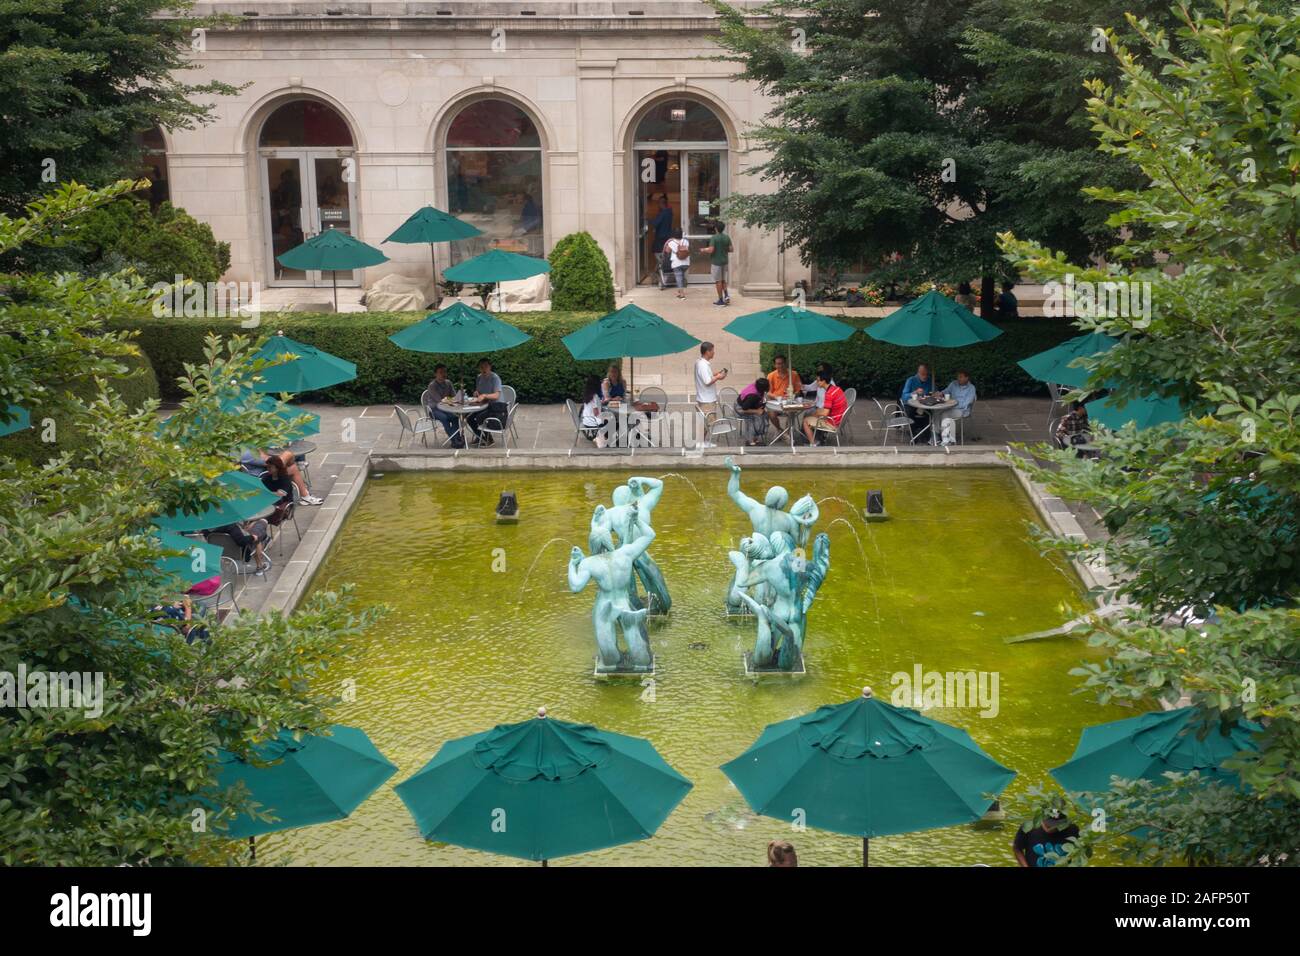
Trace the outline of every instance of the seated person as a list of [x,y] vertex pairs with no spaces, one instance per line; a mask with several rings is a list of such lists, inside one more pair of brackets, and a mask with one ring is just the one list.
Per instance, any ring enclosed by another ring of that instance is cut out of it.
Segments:
[[1076,401],[1071,404],[1071,410],[1058,424],[1054,436],[1055,441],[1058,447],[1064,449],[1076,445],[1087,444],[1091,443],[1090,426],[1087,410],[1083,402]]
[[[805,388],[805,392],[811,392],[815,390],[815,407],[819,408],[824,407],[825,393],[825,389],[821,387],[818,380]],[[821,372],[830,368],[829,364],[824,362],[818,362],[815,368],[819,376]]]
[[820,444],[816,439],[814,429],[819,423],[828,424],[837,430],[849,406],[843,390],[833,382],[833,369],[829,366],[824,366],[819,370],[817,379],[819,390],[824,390],[824,404],[805,417],[802,424],[804,435],[810,445]]
[[440,363],[435,366],[434,377],[428,384],[430,404],[426,409],[427,414],[442,425],[449,438],[451,447],[464,448],[464,439],[458,434],[459,426],[457,416],[439,407],[440,402],[449,400],[454,397],[456,391],[455,387],[448,377],[445,364]]
[[623,400],[626,396],[626,385],[621,376],[621,368],[616,364],[611,364],[608,369],[606,378],[600,382],[602,400],[607,403],[613,400]]
[[955,442],[957,419],[969,417],[973,404],[976,399],[976,390],[966,370],[958,370],[956,377],[945,389],[945,393],[958,403],[954,408],[946,410],[939,416],[941,424],[942,444],[949,445]]
[[466,417],[466,421],[475,435],[475,443],[487,446],[493,444],[492,436],[481,434],[480,428],[488,418],[494,418],[505,424],[508,408],[501,400],[502,380],[493,370],[491,361],[484,357],[479,364],[479,370],[472,399],[473,404],[485,404],[487,407]]
[[262,449],[259,455],[249,451],[242,452],[239,463],[250,473],[261,478],[269,468],[267,460],[274,457],[281,461],[290,480],[298,487],[301,503],[308,505],[319,505],[323,503],[322,499],[311,494],[297,464],[297,459],[293,452],[287,450],[273,451]]
[[[193,623],[194,613],[191,600],[188,594],[172,604],[155,606],[152,611],[169,622],[175,621],[180,623],[173,625],[186,640],[186,644],[191,644],[198,640],[208,641],[209,637],[206,627]],[[219,586],[220,580],[219,574],[216,579]]]
[[255,519],[230,524],[209,530],[206,534],[220,533],[228,535],[242,551],[243,560],[246,564],[256,558],[255,572],[261,574],[272,568],[271,562],[264,552],[264,545],[270,541],[270,525],[266,519]]
[[743,389],[737,399],[736,410],[740,415],[748,445],[759,445],[766,434],[768,422],[765,405],[770,386],[767,378],[761,377]]
[[912,430],[914,436],[926,427],[928,413],[915,408],[909,404],[909,400],[931,394],[934,390],[934,385],[927,365],[923,363],[917,366],[917,372],[905,381],[900,394],[900,404],[904,412],[912,421]]
[[803,390],[803,384],[797,371],[790,370],[784,354],[776,354],[773,360],[773,369],[767,376],[770,395],[777,398],[782,398],[792,395],[798,396]]
[[605,433],[605,419],[602,411],[601,382],[594,376],[589,376],[584,386],[581,411],[582,433],[599,448],[604,448],[607,444]]
[[295,487],[293,480],[289,477],[287,467],[279,456],[272,455],[266,459],[267,471],[261,476],[261,482],[267,489],[280,497],[273,514],[267,517],[267,521],[274,526],[279,526],[284,520],[293,501],[292,493]]

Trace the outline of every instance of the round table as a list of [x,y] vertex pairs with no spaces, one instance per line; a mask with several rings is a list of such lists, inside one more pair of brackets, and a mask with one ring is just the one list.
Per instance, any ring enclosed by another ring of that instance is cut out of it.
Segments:
[[310,441],[304,439],[300,439],[291,442],[286,445],[273,447],[267,450],[277,452],[290,451],[295,457],[308,455],[317,451],[317,445]]
[[930,417],[930,423],[927,427],[931,434],[930,445],[938,445],[938,431],[936,416],[957,406],[958,402],[952,399],[931,404],[925,403],[913,397],[908,399],[907,405],[915,409],[927,412]]
[[804,414],[815,409],[815,402],[798,402],[770,400],[765,403],[765,409],[774,412],[778,415],[788,417],[785,426],[768,444],[774,444],[788,433],[791,450],[795,448],[795,433],[797,429],[796,417]]
[[464,439],[470,434],[465,421],[467,416],[486,410],[489,406],[485,403],[466,403],[456,404],[445,401],[440,401],[437,406],[450,414],[456,415],[459,420],[456,433],[450,437],[448,441],[454,441],[458,435],[467,449],[470,443]]
[[632,403],[619,401],[607,403],[602,412],[604,417],[612,419],[614,426],[614,447],[621,447],[625,438],[630,448],[637,440],[653,447],[653,442],[647,433],[641,426],[649,421],[649,413],[637,411]]

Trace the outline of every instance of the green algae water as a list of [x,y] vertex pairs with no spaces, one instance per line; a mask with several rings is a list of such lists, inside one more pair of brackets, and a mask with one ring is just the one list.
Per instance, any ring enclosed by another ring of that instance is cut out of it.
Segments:
[[[978,707],[926,707],[926,715],[965,728],[990,756],[1020,773],[1002,797],[1009,806],[1071,755],[1081,727],[1132,713],[1097,707],[1067,671],[1093,652],[1072,638],[1005,645],[1003,638],[1053,627],[1084,611],[1080,582],[1066,566],[1040,555],[1026,533],[1036,514],[1009,469],[770,470],[746,467],[741,488],[759,500],[772,483],[819,500],[818,530],[831,536],[831,569],[809,615],[805,677],[746,680],[741,655],[753,643],[754,625],[725,619],[722,602],[733,571],[726,554],[751,526],[725,494],[725,468],[662,475],[666,489],[653,517],[657,536],[651,550],[674,596],[671,616],[650,629],[657,670],[653,684],[593,679],[592,586],[577,595],[568,591],[565,572],[571,546],[586,547],[590,515],[634,471],[555,471],[392,474],[371,479],[313,586],[321,590],[353,581],[360,603],[387,603],[393,610],[355,645],[355,654],[331,678],[355,680],[356,700],[337,707],[337,721],[363,728],[400,771],[347,820],[259,838],[258,862],[306,865],[526,865],[521,861],[424,841],[392,787],[422,767],[446,740],[532,717],[543,704],[552,716],[647,738],[695,787],[653,839],[558,861],[552,865],[764,865],[768,840],[791,839],[803,865],[860,865],[860,840],[817,831],[792,832],[790,824],[753,815],[718,767],[753,743],[765,725],[857,696],[866,684],[888,700],[898,673],[984,671],[998,676],[997,712],[982,717]],[[962,826],[872,840],[872,864],[1009,865],[1014,813],[1005,823]],[[868,524],[859,514],[869,489],[883,489],[890,520]],[[502,490],[519,495],[519,523],[495,524],[494,507]]]

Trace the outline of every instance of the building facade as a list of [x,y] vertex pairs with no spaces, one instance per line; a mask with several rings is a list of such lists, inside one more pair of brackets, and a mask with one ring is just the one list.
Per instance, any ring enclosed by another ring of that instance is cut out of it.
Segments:
[[[762,161],[746,133],[770,105],[752,85],[734,79],[735,65],[716,59],[717,19],[705,4],[683,0],[602,3],[541,1],[510,4],[453,0],[329,4],[253,0],[199,5],[196,12],[239,15],[236,26],[195,35],[191,80],[220,80],[242,88],[237,96],[218,98],[215,122],[192,130],[165,131],[146,156],[173,201],[210,225],[232,248],[231,280],[262,282],[265,287],[329,285],[329,277],[283,268],[274,257],[322,229],[341,228],[384,250],[392,261],[354,276],[339,275],[340,283],[367,286],[384,274],[430,275],[430,247],[382,242],[407,216],[425,204],[449,211],[483,230],[483,237],[433,248],[439,270],[491,246],[544,256],[561,237],[582,229],[592,234],[609,258],[620,291],[653,282],[659,240],[673,228],[700,239],[708,234],[728,194],[772,188],[748,172]],[[776,298],[807,274],[794,251],[781,253],[778,234],[727,226],[735,241],[731,285],[745,294]],[[691,281],[708,282],[708,263],[696,256]]]

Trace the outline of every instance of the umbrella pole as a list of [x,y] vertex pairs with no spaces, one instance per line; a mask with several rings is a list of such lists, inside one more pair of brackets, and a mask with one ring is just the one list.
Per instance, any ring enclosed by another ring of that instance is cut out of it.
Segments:
[[438,280],[438,274],[436,264],[436,256],[433,243],[430,243],[431,261],[431,269],[433,282],[434,296],[435,294],[434,308],[437,309],[440,305],[442,297],[440,286]]
[[548,867],[548,862],[545,858],[541,861],[541,865],[544,869]]
[[868,866],[869,854],[869,838],[864,837],[862,842],[863,846],[863,858],[862,865],[864,868]]
[[255,837],[250,836],[249,839],[250,852],[250,856],[251,860],[256,861],[256,854]]
[[337,270],[331,270],[333,290],[333,296],[335,312],[337,315],[338,311],[337,288]]

